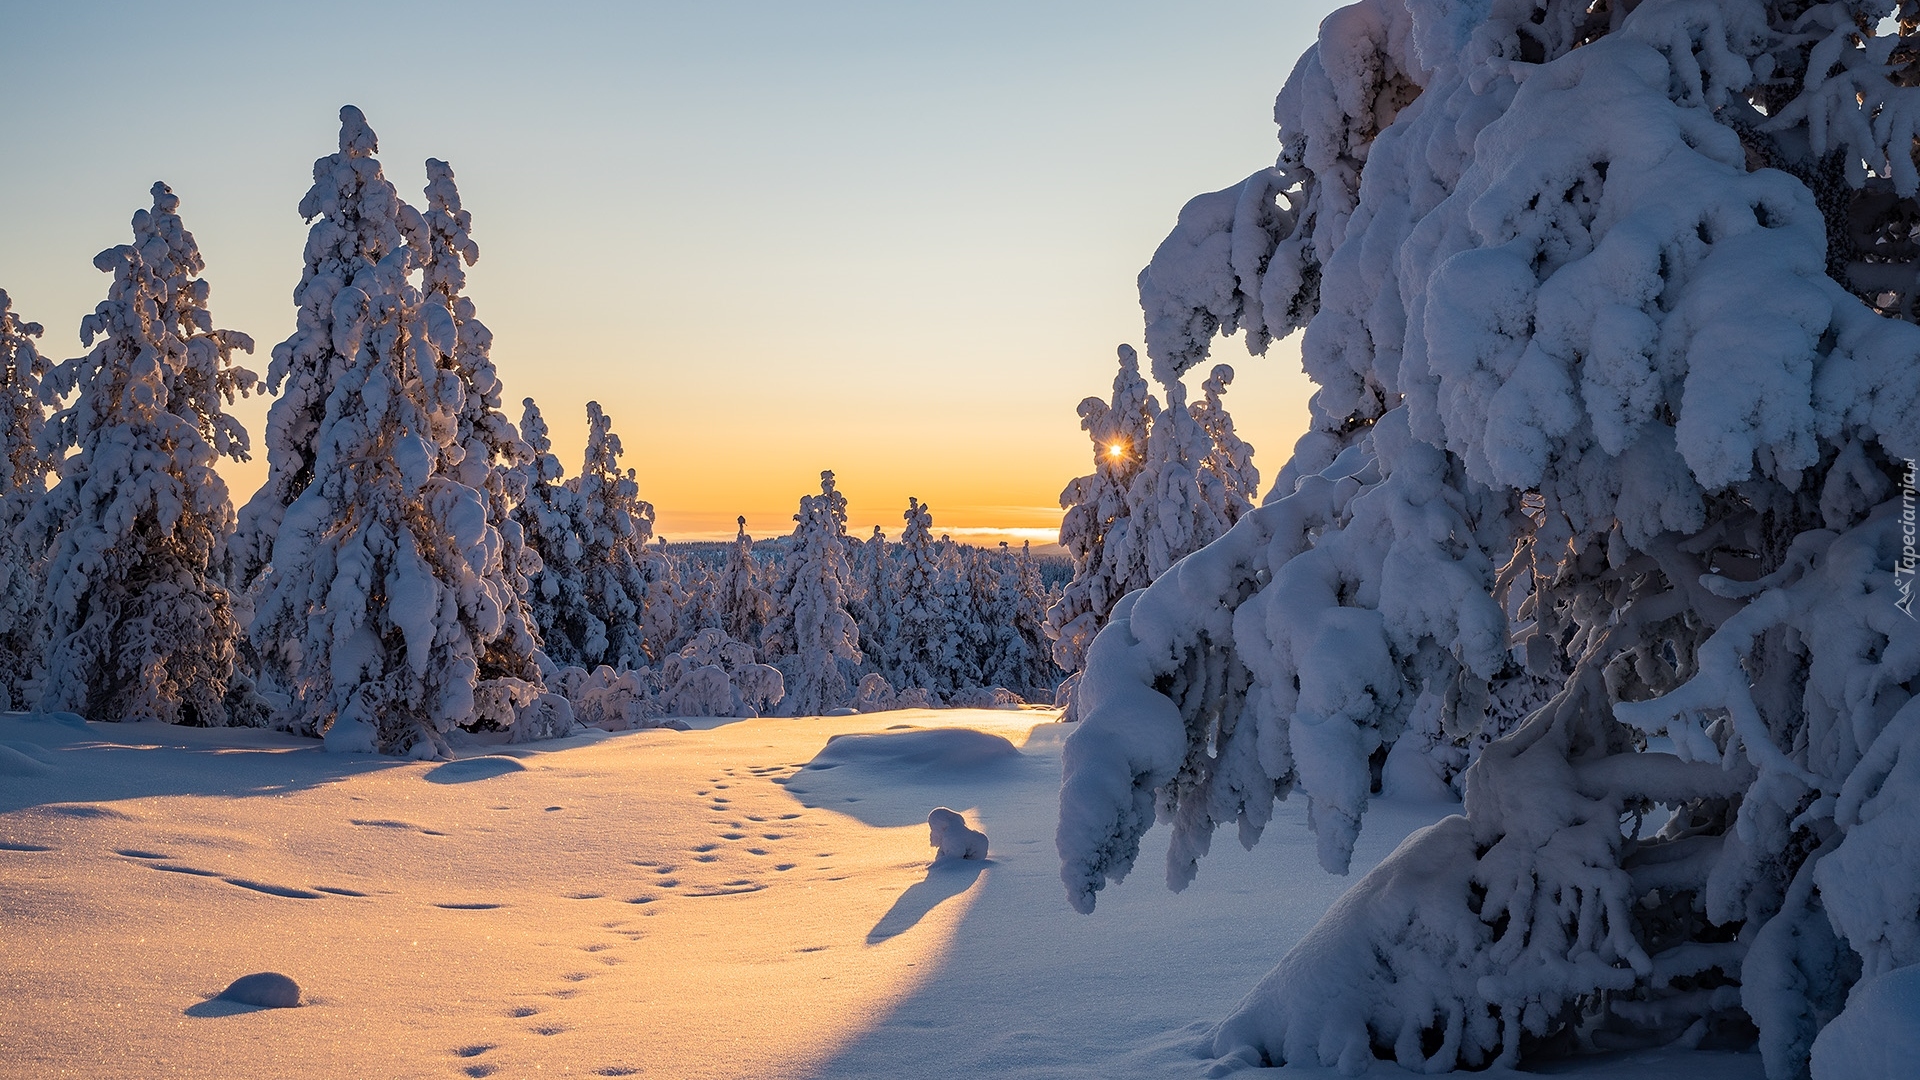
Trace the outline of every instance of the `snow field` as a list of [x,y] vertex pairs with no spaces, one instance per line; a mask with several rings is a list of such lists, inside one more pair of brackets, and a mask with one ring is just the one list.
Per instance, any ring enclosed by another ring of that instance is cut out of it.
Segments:
[[[1061,902],[1053,841],[1063,729],[1044,712],[939,710],[803,719],[693,720],[694,730],[591,733],[529,749],[456,739],[454,762],[426,763],[322,753],[313,741],[263,731],[0,716],[0,762],[31,761],[0,783],[0,1043],[0,1077],[231,1076],[825,1078],[1086,1078],[1207,1076],[1207,1032],[1352,882],[1320,872],[1299,803],[1288,803],[1256,852],[1223,845],[1184,896],[1142,880],[1108,889],[1095,916],[1077,916]],[[1744,1080],[1759,1074],[1752,1055],[1692,1055],[1585,1065],[1593,1076]],[[1449,806],[1381,799],[1356,847],[1356,874]],[[994,838],[988,859],[932,863],[926,815],[944,804]],[[215,998],[235,977],[277,971],[300,983],[302,1007],[267,1010]],[[1292,1068],[1235,1075],[1319,1078],[1329,1071]]]

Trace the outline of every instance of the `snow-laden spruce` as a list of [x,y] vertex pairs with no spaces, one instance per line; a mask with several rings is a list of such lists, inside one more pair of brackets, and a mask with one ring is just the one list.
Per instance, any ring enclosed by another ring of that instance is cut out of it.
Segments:
[[[1083,668],[1087,648],[1122,596],[1152,582],[1178,559],[1219,537],[1251,507],[1259,476],[1251,461],[1251,447],[1238,437],[1221,398],[1234,375],[1229,365],[1217,365],[1203,384],[1204,399],[1189,406],[1179,371],[1166,361],[1155,358],[1152,371],[1167,401],[1164,409],[1139,376],[1137,352],[1123,344],[1111,402],[1089,397],[1078,408],[1093,443],[1094,472],[1071,481],[1060,497],[1065,512],[1060,535],[1076,570],[1060,598],[1046,613],[1055,661],[1073,676]],[[1072,700],[1077,678],[1070,677],[1061,689],[1069,720],[1079,716]]]
[[207,308],[209,289],[198,247],[176,212],[180,201],[165,184],[155,183],[152,208],[134,214],[132,241],[100,252],[94,266],[114,277],[107,296],[80,324],[87,355],[54,366],[44,378],[51,395],[77,395],[41,429],[37,453],[59,462],[60,482],[33,505],[20,531],[29,558],[45,561],[39,594],[38,639],[44,643],[44,675],[37,708],[73,712],[98,720],[149,719],[212,726],[226,725],[239,627],[217,568],[235,521],[232,503],[214,465],[219,457],[246,460],[248,435],[223,408],[254,387],[254,373],[233,364],[232,353],[254,347],[247,335],[215,328]]
[[[563,470],[552,450],[548,427],[533,397],[524,399],[519,431],[530,452],[514,485],[523,495],[511,513],[524,538],[525,554],[521,565],[528,577],[524,596],[547,656],[559,667],[597,665],[605,652],[606,628],[588,605],[586,577],[582,563],[585,553],[577,522],[583,515],[578,494],[563,482]],[[597,643],[597,650],[589,657],[582,645],[587,642]]]
[[785,680],[781,714],[791,716],[816,715],[849,705],[855,689],[855,676],[862,658],[858,645],[858,628],[846,607],[852,579],[847,553],[846,497],[836,489],[832,471],[822,471],[819,495],[802,495],[789,550],[774,589],[774,619],[767,627],[763,651],[768,662],[780,670]]
[[[303,332],[317,291],[327,293],[324,342],[295,336],[292,355],[323,359],[333,376],[313,442],[311,480],[283,512],[249,634],[266,667],[281,674],[293,696],[291,726],[324,736],[327,748],[433,757],[448,753],[444,733],[455,726],[495,720],[534,698],[522,681],[508,676],[481,681],[480,658],[507,629],[499,589],[500,534],[490,523],[483,493],[440,471],[468,395],[459,372],[437,368],[436,357],[455,351],[458,332],[445,307],[424,297],[409,273],[433,259],[419,216],[395,200],[374,159],[375,139],[358,112],[342,109],[341,153],[316,165],[316,183],[301,207],[323,206],[370,237],[414,237],[416,244],[396,243],[372,262],[370,245],[338,249],[339,229],[317,224],[309,244],[309,278],[302,296]],[[403,235],[401,217],[414,223]]]
[[574,641],[582,657],[590,663],[606,663],[618,670],[646,667],[650,659],[644,645],[647,592],[655,576],[653,555],[647,550],[655,518],[654,506],[640,498],[634,470],[619,467],[623,448],[610,419],[596,402],[587,402],[587,438],[581,474],[565,482],[576,496],[573,525],[580,542],[579,570],[586,613],[585,636]]
[[1122,596],[1151,582],[1144,551],[1128,517],[1130,486],[1139,469],[1151,421],[1147,383],[1140,377],[1137,352],[1122,344],[1110,402],[1089,396],[1078,405],[1081,424],[1092,440],[1093,472],[1070,481],[1059,498],[1064,511],[1059,540],[1072,560],[1075,572],[1060,598],[1047,612],[1047,629],[1056,663],[1074,676],[1085,666],[1086,650]]
[[338,152],[315,161],[312,186],[300,202],[299,214],[313,225],[308,234],[302,276],[292,295],[297,309],[294,334],[274,347],[266,378],[267,390],[279,395],[268,411],[264,441],[269,477],[241,509],[229,580],[243,594],[254,586],[270,561],[285,510],[315,480],[321,428],[333,388],[355,359],[342,348],[355,335],[357,300],[348,292],[355,278],[401,248],[423,242],[424,225],[418,212],[403,202],[374,157],[378,140],[359,109],[348,104],[340,109],[341,130]]
[[714,580],[716,623],[731,639],[748,644],[758,641],[769,616],[771,600],[761,582],[761,573],[753,554],[753,539],[746,531],[746,517],[742,515],[737,518],[738,533],[727,551],[726,561]]
[[[473,568],[480,578],[480,606],[497,610],[502,630],[490,640],[479,660],[478,678],[487,689],[476,705],[481,719],[506,728],[544,692],[539,631],[526,600],[530,575],[540,567],[539,556],[528,549],[523,528],[511,513],[526,496],[526,472],[533,452],[501,408],[501,383],[490,357],[492,334],[478,318],[473,300],[463,295],[467,268],[477,262],[480,250],[470,235],[471,213],[462,207],[453,172],[446,162],[431,158],[426,161],[428,209],[421,216],[429,254],[422,270],[421,318],[436,367],[459,377],[460,396],[452,439],[440,446],[438,469],[453,480],[482,494],[488,523],[500,540],[496,551],[476,550],[488,561]],[[481,618],[490,625],[495,615],[489,610]]]
[[1305,795],[1325,867],[1345,870],[1379,763],[1464,786],[1465,813],[1417,834],[1363,880],[1214,1033],[1215,1053],[1242,1062],[1304,1061],[1360,1072],[1374,1056],[1428,1071],[1564,1050],[1673,1042],[1759,1045],[1771,1078],[1804,1076],[1814,1035],[1842,1008],[1854,980],[1919,964],[1920,630],[1904,603],[1914,578],[1906,460],[1920,453],[1920,332],[1912,324],[1916,173],[1910,153],[1920,107],[1912,40],[1873,32],[1893,3],[1367,0],[1332,15],[1278,97],[1279,164],[1190,203],[1140,279],[1150,355],[1181,370],[1204,360],[1214,335],[1242,331],[1252,352],[1301,326],[1314,421],[1261,508],[1120,605],[1095,643],[1077,695],[1083,723],[1067,745],[1058,842],[1070,900],[1083,910],[1130,868],[1155,817],[1172,826],[1168,883],[1181,888],[1223,823],[1254,844],[1279,797]]
[[55,457],[39,445],[47,411],[41,388],[50,368],[33,341],[45,332],[40,324],[23,320],[12,309],[10,296],[0,289],[0,412],[5,426],[0,445],[0,690],[5,693],[0,705],[7,709],[26,705],[38,686],[34,674],[42,659],[39,625],[37,557],[16,533],[30,510],[45,492],[47,478],[54,471]]

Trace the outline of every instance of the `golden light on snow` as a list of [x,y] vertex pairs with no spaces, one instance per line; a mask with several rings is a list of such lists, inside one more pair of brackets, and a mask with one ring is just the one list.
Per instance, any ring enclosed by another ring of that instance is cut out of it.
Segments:
[[1118,459],[1125,455],[1126,449],[1126,444],[1121,442],[1110,443],[1107,449],[1108,456],[1113,459]]

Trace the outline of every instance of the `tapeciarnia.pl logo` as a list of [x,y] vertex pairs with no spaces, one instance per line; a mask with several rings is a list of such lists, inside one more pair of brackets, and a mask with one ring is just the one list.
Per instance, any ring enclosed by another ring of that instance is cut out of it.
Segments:
[[1916,552],[1917,536],[1920,531],[1917,527],[1916,464],[1914,459],[1907,459],[1901,483],[1901,528],[1902,552],[1895,566],[1895,581],[1897,592],[1896,607],[1911,618],[1916,617],[1913,609],[1916,568],[1920,566],[1920,552]]

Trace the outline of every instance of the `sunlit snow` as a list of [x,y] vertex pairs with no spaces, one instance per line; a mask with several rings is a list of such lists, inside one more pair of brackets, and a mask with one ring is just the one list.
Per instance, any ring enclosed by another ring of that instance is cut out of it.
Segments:
[[[431,763],[321,752],[315,741],[260,731],[0,715],[0,1073],[9,1076],[649,1076],[687,1078],[1199,1077],[1215,1065],[1199,1055],[1206,1033],[1351,882],[1320,871],[1299,805],[1288,803],[1258,850],[1217,852],[1185,895],[1143,880],[1108,890],[1096,915],[1078,916],[1061,900],[1054,843],[1062,727],[1040,710],[890,712],[821,719],[693,720],[694,729],[593,733],[528,748],[456,739],[454,761]],[[1583,1075],[1755,1078],[1757,1056],[1708,1054],[1583,1062]],[[1354,857],[1356,873],[1449,805],[1384,799],[1369,816]],[[932,860],[927,815],[945,805],[992,838],[987,860]],[[278,972],[300,985],[301,1007],[267,1010],[216,997],[236,978]],[[1241,1074],[1316,1077],[1325,1070],[1290,1068]]]

